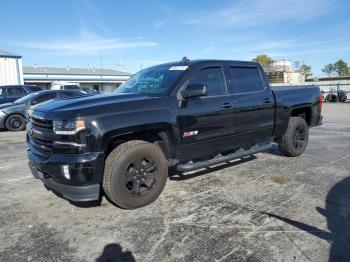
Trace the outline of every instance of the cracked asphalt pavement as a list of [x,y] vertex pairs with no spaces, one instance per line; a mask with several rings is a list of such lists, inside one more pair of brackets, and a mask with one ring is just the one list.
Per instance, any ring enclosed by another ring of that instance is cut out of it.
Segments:
[[170,176],[164,191],[156,202],[143,208],[130,211],[117,208],[104,198],[100,206],[89,205],[76,206],[46,190],[41,182],[33,178],[27,166],[25,138],[25,133],[0,132],[0,261],[330,261],[350,261],[350,104],[324,104],[324,125],[311,130],[309,144],[305,153],[296,159],[281,156],[277,148],[250,158],[234,161],[204,170]]

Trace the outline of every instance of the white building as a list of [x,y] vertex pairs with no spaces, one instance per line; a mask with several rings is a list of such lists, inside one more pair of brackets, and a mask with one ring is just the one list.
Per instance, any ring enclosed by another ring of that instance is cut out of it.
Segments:
[[0,86],[9,85],[19,85],[23,84],[22,60],[22,56],[6,51],[0,50]]
[[294,68],[295,63],[291,60],[277,60],[272,62],[267,73],[270,83],[272,83],[295,84],[300,83],[305,81],[305,75]]
[[288,72],[293,72],[294,68],[293,69],[294,62],[290,60],[276,60],[271,63],[270,68],[271,71]]
[[86,90],[94,90],[107,93],[111,92],[115,89],[122,83],[126,81],[131,75],[130,73],[122,72],[117,70],[107,69],[83,68],[74,68],[68,67],[64,68],[54,67],[25,66],[23,68],[24,82],[27,84],[34,84],[39,85],[46,89],[51,89],[52,84],[57,84],[57,82],[68,82],[72,83],[77,84],[81,87]]

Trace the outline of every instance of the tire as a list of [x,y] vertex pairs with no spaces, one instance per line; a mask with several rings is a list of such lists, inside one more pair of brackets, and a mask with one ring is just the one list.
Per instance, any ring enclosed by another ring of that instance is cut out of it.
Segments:
[[164,189],[168,175],[168,163],[163,153],[159,147],[151,143],[139,140],[133,140],[122,144],[118,146],[110,153],[105,162],[105,167],[103,181],[103,187],[105,194],[109,200],[120,207],[127,209],[133,209],[145,206],[155,201]]
[[18,114],[13,114],[9,116],[8,116],[6,120],[5,121],[5,128],[9,131],[20,131],[25,129],[26,121],[24,117],[22,115]]
[[309,130],[308,126],[306,122],[303,118],[297,117],[290,117],[288,127],[286,131],[278,145],[280,150],[283,155],[290,157],[294,157],[299,156],[304,152],[308,142],[309,134]]

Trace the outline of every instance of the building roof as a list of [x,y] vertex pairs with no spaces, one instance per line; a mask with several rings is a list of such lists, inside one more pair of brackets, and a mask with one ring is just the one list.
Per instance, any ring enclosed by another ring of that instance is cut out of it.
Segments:
[[8,57],[17,58],[21,58],[22,56],[8,51],[2,50],[0,50],[0,57]]
[[304,81],[310,82],[325,81],[329,81],[346,80],[350,80],[350,76],[331,76],[329,77],[318,77],[320,78],[315,77],[311,78],[308,78]]
[[85,68],[79,68],[65,67],[66,68],[59,67],[50,67],[28,66],[23,66],[23,73],[26,74],[54,74],[75,75],[100,75],[121,76],[127,76],[132,75],[129,73],[111,69],[107,69]]

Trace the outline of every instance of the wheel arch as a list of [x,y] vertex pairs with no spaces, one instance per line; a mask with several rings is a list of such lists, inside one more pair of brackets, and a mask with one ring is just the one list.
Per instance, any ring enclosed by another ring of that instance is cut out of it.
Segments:
[[128,141],[135,140],[141,140],[146,141],[152,143],[156,143],[161,149],[167,159],[171,159],[173,155],[173,150],[174,146],[173,142],[175,138],[174,133],[171,128],[170,124],[159,124],[155,125],[151,125],[143,126],[136,126],[129,128],[126,130],[114,130],[105,135],[102,139],[102,148],[106,156],[116,147],[121,144]]
[[302,106],[304,107],[300,107],[292,109],[290,113],[289,117],[300,117],[304,119],[308,125],[309,126],[311,125],[312,119],[312,110],[310,106]]

